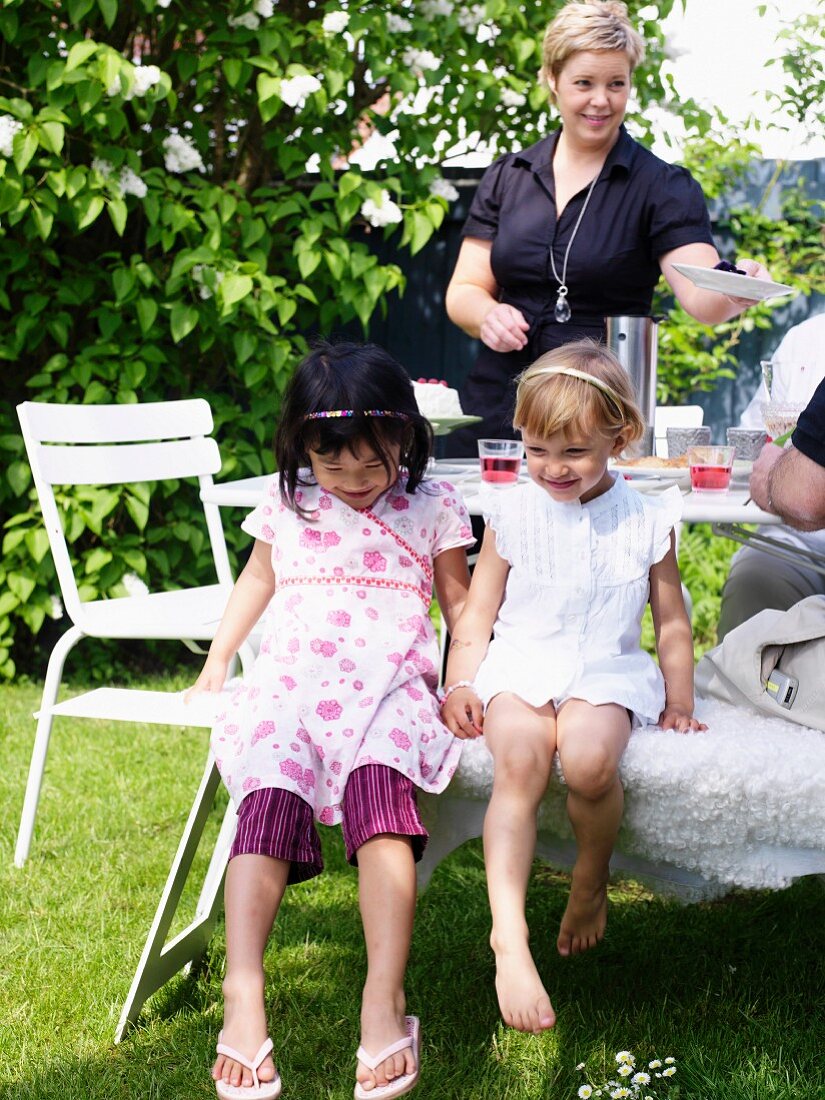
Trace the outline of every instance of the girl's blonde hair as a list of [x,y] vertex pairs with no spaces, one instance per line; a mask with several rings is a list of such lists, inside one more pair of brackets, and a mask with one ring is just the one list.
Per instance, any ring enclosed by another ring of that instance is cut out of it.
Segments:
[[[573,54],[584,51],[621,51],[626,53],[631,72],[645,57],[645,42],[628,19],[626,4],[620,0],[571,0],[559,12],[546,29],[542,46],[542,80],[546,83],[549,74],[557,79],[566,62]],[[556,98],[550,90],[551,99]]]
[[[610,439],[622,434],[627,445],[636,442],[644,434],[645,422],[637,403],[630,377],[614,354],[607,348],[593,340],[586,339],[565,345],[544,354],[519,376],[513,422],[515,427],[537,439],[546,439],[558,432],[590,434],[596,432]],[[549,372],[548,368],[569,369],[591,377],[607,389],[571,374]]]

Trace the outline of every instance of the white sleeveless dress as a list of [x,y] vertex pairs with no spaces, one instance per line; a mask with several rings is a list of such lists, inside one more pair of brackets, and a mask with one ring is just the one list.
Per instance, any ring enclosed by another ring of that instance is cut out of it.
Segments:
[[670,534],[682,512],[681,494],[675,486],[656,497],[640,494],[618,476],[610,490],[589,502],[558,503],[532,481],[507,490],[486,490],[483,505],[486,523],[495,531],[497,551],[511,566],[489,649],[476,674],[474,686],[485,705],[499,692],[513,692],[534,706],[575,697],[596,705],[616,702],[632,712],[635,726],[656,723],[665,704],[664,680],[654,660],[640,647],[641,619],[648,600],[650,567],[664,557],[670,545]]

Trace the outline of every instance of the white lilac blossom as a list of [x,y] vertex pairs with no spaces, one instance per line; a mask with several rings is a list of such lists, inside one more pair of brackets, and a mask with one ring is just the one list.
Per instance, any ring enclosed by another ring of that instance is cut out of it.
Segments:
[[59,597],[53,594],[50,598],[48,614],[51,619],[56,620],[60,619],[64,613],[63,605]]
[[412,25],[410,21],[405,18],[394,13],[387,13],[386,20],[387,30],[391,33],[405,33],[412,30]]
[[194,169],[204,172],[205,168],[200,154],[194,146],[191,140],[179,134],[171,133],[162,141],[165,157],[165,166],[167,171],[178,174]]
[[431,21],[439,16],[449,16],[453,11],[455,6],[453,0],[421,0],[419,7],[421,13],[427,20]]
[[361,214],[373,227],[381,227],[402,221],[403,217],[401,210],[397,204],[389,198],[389,192],[385,189],[381,189],[377,201],[371,198],[366,200],[359,209]]
[[350,18],[349,13],[340,10],[327,13],[324,17],[322,23],[323,32],[330,34],[337,34],[342,32],[348,25]]
[[275,5],[274,0],[256,0],[253,6],[255,13],[265,20],[271,18],[274,13],[274,9]]
[[91,169],[101,174],[103,177],[108,179],[112,174],[114,169],[112,163],[104,158],[94,157],[91,163]]
[[281,100],[288,105],[298,109],[302,107],[307,96],[321,89],[321,83],[315,76],[307,75],[302,75],[282,80],[280,88]]
[[441,59],[437,58],[431,51],[417,49],[409,46],[404,52],[402,57],[403,61],[410,69],[424,71],[428,70],[433,71],[438,69],[441,64]]
[[[213,297],[213,292],[211,288],[204,280],[203,274],[205,269],[205,265],[199,264],[192,267],[192,275],[195,282],[199,284],[198,289],[199,296],[203,300],[207,300]],[[224,273],[220,271],[212,269],[212,273],[216,287],[220,285],[224,278]]]
[[444,198],[449,202],[457,200],[459,196],[458,190],[448,181],[443,178],[439,177],[432,181],[428,188],[431,194]]
[[527,100],[525,95],[516,91],[508,87],[506,87],[501,90],[500,99],[501,103],[506,107],[511,108],[520,107],[526,104]]
[[142,199],[146,196],[148,189],[146,184],[129,166],[123,166],[118,180],[118,184],[122,194],[130,194]]
[[156,6],[160,8],[167,8],[171,5],[171,0],[156,0]]
[[141,578],[134,573],[128,573],[123,575],[121,582],[129,597],[146,596],[149,592],[149,588]]
[[148,90],[159,82],[162,74],[158,66],[150,64],[151,65],[141,65],[135,67],[134,76],[134,95],[141,96],[145,95]]
[[484,21],[486,12],[483,4],[475,4],[468,8],[460,10],[457,16],[458,22],[462,29],[469,34],[475,34],[480,26]]
[[255,12],[249,11],[237,16],[229,16],[226,23],[233,28],[242,28],[254,31],[260,26],[260,18]]

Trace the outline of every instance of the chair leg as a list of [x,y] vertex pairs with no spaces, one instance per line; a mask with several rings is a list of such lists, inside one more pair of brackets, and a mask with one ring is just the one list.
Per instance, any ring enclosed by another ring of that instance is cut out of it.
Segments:
[[15,867],[23,867],[28,857],[32,839],[53,719],[52,709],[57,699],[65,660],[69,652],[84,634],[78,627],[72,626],[57,642],[50,656],[42,695],[34,744],[14,856]]
[[[174,975],[200,957],[208,945],[221,904],[220,889],[223,873],[217,874],[216,856],[221,839],[225,837],[226,816],[220,832],[219,840],[206,877],[211,877],[209,904],[204,903],[203,892],[194,920],[170,942],[165,942],[193,862],[220,783],[220,777],[210,752],[203,775],[174,858],[128,995],[123,1007],[114,1041],[120,1042],[126,1030],[136,1022],[144,1002]],[[232,813],[231,828],[234,829],[234,811],[230,805],[229,809]],[[228,855],[228,843],[224,850]]]

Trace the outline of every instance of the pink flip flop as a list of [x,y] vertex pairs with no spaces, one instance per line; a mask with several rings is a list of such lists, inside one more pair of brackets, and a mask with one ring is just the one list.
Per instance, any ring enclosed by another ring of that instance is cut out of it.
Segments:
[[236,1061],[252,1072],[254,1085],[250,1086],[234,1086],[220,1080],[215,1082],[217,1094],[220,1100],[276,1100],[281,1095],[282,1085],[280,1075],[276,1072],[275,1078],[267,1083],[259,1081],[257,1071],[263,1061],[273,1049],[272,1038],[267,1038],[251,1061],[239,1052],[221,1041],[222,1033],[219,1035],[216,1049],[218,1053]]
[[420,1062],[419,1056],[420,1034],[419,1018],[413,1016],[405,1016],[408,1036],[388,1046],[375,1056],[369,1055],[362,1045],[358,1047],[356,1058],[373,1071],[390,1056],[411,1046],[415,1066],[414,1070],[397,1078],[383,1086],[377,1086],[368,1090],[362,1087],[361,1082],[356,1082],[354,1092],[355,1100],[390,1100],[410,1092],[418,1083]]

